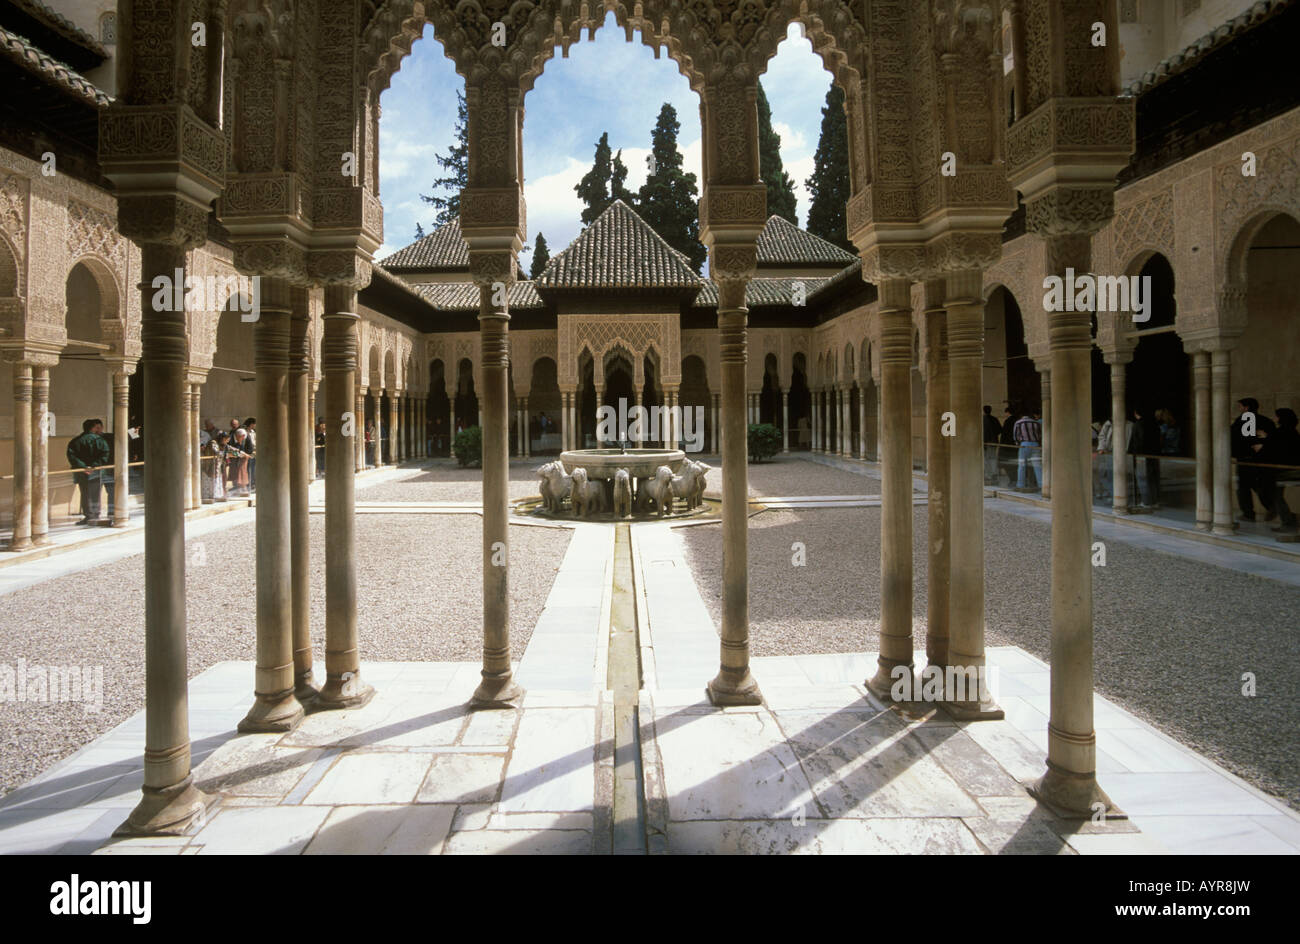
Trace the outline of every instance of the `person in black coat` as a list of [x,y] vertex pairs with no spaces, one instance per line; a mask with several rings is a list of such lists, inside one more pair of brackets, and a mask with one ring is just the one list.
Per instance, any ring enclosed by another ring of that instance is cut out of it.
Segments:
[[[1262,440],[1250,446],[1257,461],[1271,465],[1300,467],[1300,434],[1297,430],[1298,421],[1297,414],[1289,408],[1280,408],[1275,411],[1276,425],[1271,432],[1264,432],[1255,438]],[[1280,524],[1271,530],[1291,534],[1297,533],[1297,517],[1290,509],[1285,498],[1285,488],[1288,483],[1300,481],[1300,468],[1294,469],[1262,469],[1256,470],[1266,477],[1270,506],[1280,517]]]
[[997,485],[998,454],[999,450],[997,444],[999,443],[1002,431],[1002,424],[992,414],[992,407],[988,405],[983,405],[983,436],[982,441],[984,445],[984,477],[986,485]]
[[[1275,430],[1274,424],[1269,418],[1258,414],[1258,401],[1250,396],[1238,400],[1238,417],[1231,427],[1231,454],[1238,462],[1238,474],[1237,497],[1242,520],[1256,521],[1252,494],[1253,490],[1267,511],[1266,520],[1271,520],[1276,515],[1271,503],[1272,498],[1270,481],[1264,470],[1257,468],[1250,464],[1261,461],[1253,447],[1262,444],[1265,438]],[[1254,435],[1248,436],[1244,435],[1247,413],[1254,417]]]

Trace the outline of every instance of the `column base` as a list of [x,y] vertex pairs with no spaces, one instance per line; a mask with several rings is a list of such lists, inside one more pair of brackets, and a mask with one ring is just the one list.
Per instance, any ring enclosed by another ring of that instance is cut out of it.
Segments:
[[12,552],[16,552],[29,550],[35,546],[30,539],[21,539],[23,540],[11,541],[6,550]]
[[35,547],[43,547],[52,545],[54,542],[48,535],[42,534],[33,537],[32,544]]
[[1066,819],[1092,819],[1100,814],[1101,819],[1127,820],[1129,816],[1115,805],[1097,783],[1095,772],[1083,774],[1064,770],[1047,760],[1047,772],[1035,782],[1026,786],[1029,794],[1056,816]]
[[239,733],[282,733],[294,730],[306,716],[303,707],[291,691],[280,695],[256,695],[256,699],[248,714],[239,722],[237,729]]
[[491,674],[486,671],[482,672],[482,680],[472,695],[468,703],[469,711],[490,710],[520,709],[526,691],[514,681],[512,671],[508,670],[502,674]]
[[1005,711],[995,702],[991,699],[984,699],[977,701],[943,701],[941,705],[945,712],[956,721],[992,721],[1005,719]]
[[352,709],[363,707],[371,701],[375,694],[375,689],[360,679],[360,670],[356,672],[347,672],[339,676],[327,675],[326,683],[318,691],[310,706],[312,711]]
[[1236,532],[1236,524],[1224,525],[1217,523],[1212,527],[1212,533],[1221,536],[1233,536]]
[[740,706],[753,706],[762,705],[763,699],[758,685],[747,667],[739,671],[721,667],[718,675],[706,685],[706,695],[715,707]]
[[[913,665],[879,660],[876,674],[863,683],[869,692],[885,704],[908,704],[912,699],[895,697],[894,690],[901,682],[904,692],[911,694],[920,690]],[[896,675],[896,669],[900,666],[906,667],[911,678],[901,674]]]
[[294,696],[305,708],[319,696],[319,690],[314,683],[313,673],[309,670],[296,676],[295,681]]
[[1210,522],[1198,521],[1196,524],[1196,530],[1206,532],[1212,531],[1212,525]]
[[218,802],[219,796],[203,793],[195,786],[190,776],[179,784],[164,788],[143,787],[143,797],[124,823],[114,831],[113,837],[131,837],[186,834],[195,824],[201,825],[210,809]]

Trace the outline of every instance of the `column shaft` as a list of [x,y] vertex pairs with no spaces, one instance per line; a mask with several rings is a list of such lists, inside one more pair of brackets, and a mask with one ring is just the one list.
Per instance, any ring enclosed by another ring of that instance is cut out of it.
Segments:
[[722,392],[722,444],[723,592],[720,671],[708,686],[708,693],[714,705],[760,704],[762,696],[749,668],[747,490],[748,434],[746,419],[747,311],[744,307],[724,308],[720,304],[718,315]]
[[892,699],[891,690],[896,682],[912,671],[913,659],[912,621],[912,450],[911,403],[912,324],[909,282],[902,279],[886,279],[880,285],[881,360],[883,413],[881,501],[882,505],[881,561],[882,575],[882,614],[877,674],[867,683],[878,698]]
[[48,465],[48,444],[50,427],[49,404],[50,379],[48,366],[33,366],[32,403],[32,492],[31,519],[32,541],[36,546],[49,544]]
[[1213,422],[1211,408],[1210,353],[1202,350],[1193,352],[1193,370],[1196,477],[1196,526],[1198,530],[1209,531],[1213,524],[1212,439]]
[[[925,282],[926,382],[926,442],[928,555],[926,652],[928,664],[942,667],[949,663],[950,632],[951,540],[950,446],[951,440],[942,434],[943,414],[950,409],[950,370],[947,331],[948,316],[943,307],[944,287],[942,279]],[[953,395],[952,404],[959,401]]]
[[1042,496],[1051,499],[1052,435],[1051,437],[1052,419],[1051,370],[1042,372],[1041,388],[1042,392],[1042,402],[1041,406],[1042,416],[1041,432],[1042,444],[1040,487]]
[[113,375],[113,395],[114,413],[113,417],[114,453],[114,508],[113,527],[125,527],[129,522],[129,439],[127,431],[129,422],[129,387],[128,374],[124,371],[116,371]]
[[254,328],[254,360],[256,372],[258,487],[255,507],[257,652],[255,702],[239,725],[240,732],[278,732],[292,730],[303,719],[304,709],[295,696],[289,454],[291,437],[288,422],[288,384],[290,321],[290,286],[281,278],[262,278],[261,311]]
[[1126,394],[1126,364],[1113,362],[1110,366],[1112,401],[1112,509],[1115,514],[1128,514],[1129,508],[1128,483],[1128,472]]
[[321,364],[325,392],[324,420],[326,427],[325,527],[325,574],[326,616],[325,657],[326,677],[313,708],[347,708],[363,705],[373,697],[374,690],[361,679],[357,617],[357,591],[355,525],[355,476],[364,442],[364,411],[356,381],[358,338],[355,289],[345,285],[325,285]]
[[198,438],[202,429],[201,422],[201,384],[190,383],[190,423],[193,434],[191,441],[190,472],[191,484],[192,507],[199,508],[202,503],[201,472],[201,450],[198,442]]
[[1233,510],[1230,424],[1227,420],[1230,408],[1229,393],[1231,359],[1229,349],[1224,348],[1211,351],[1211,421],[1213,448],[1213,532],[1222,535],[1233,534],[1235,526]]
[[789,392],[786,390],[781,392],[782,426],[782,451],[785,455],[789,453]]
[[189,471],[192,464],[197,432],[192,421],[191,384],[186,382],[183,387],[179,400],[182,416],[185,424],[184,447],[183,497],[184,509],[188,511],[195,507],[193,484]]
[[470,708],[519,708],[524,692],[514,680],[510,656],[508,488],[509,472],[508,372],[509,357],[508,312],[504,304],[494,306],[492,286],[484,284],[480,286],[480,339],[483,388],[480,403],[485,426],[482,430],[483,505],[482,558],[484,624],[482,678],[470,701]]
[[13,372],[14,412],[13,461],[14,484],[13,489],[14,526],[9,551],[27,550],[32,546],[31,532],[32,528],[32,403],[33,369],[31,363],[15,363]]
[[309,294],[306,288],[294,286],[291,291],[291,313],[290,317],[287,420],[289,440],[288,461],[290,520],[292,640],[295,695],[303,705],[315,698],[317,692],[313,680],[313,658],[310,627],[310,562],[309,487],[315,468],[314,437],[308,392],[310,363],[310,342],[308,334],[310,325]]

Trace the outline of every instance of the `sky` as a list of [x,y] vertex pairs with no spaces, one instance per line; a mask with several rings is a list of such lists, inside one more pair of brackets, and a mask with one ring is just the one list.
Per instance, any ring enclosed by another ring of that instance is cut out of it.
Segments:
[[[628,188],[635,192],[645,180],[652,128],[664,101],[673,104],[681,127],[678,142],[686,170],[701,178],[701,135],[698,98],[664,49],[658,60],[636,33],[630,44],[610,13],[594,37],[571,45],[568,60],[557,50],[524,100],[524,163],[529,249],[540,230],[554,255],[579,235],[582,205],[573,188],[592,166],[596,141],[607,130],[613,151],[621,149],[629,171]],[[419,195],[432,192],[431,182],[442,174],[434,158],[448,151],[455,137],[456,93],[464,85],[428,25],[381,98],[380,155],[381,198],[384,206],[385,243],[376,256],[379,260],[414,240],[417,221],[430,233],[435,212]],[[761,80],[768,98],[786,172],[795,180],[799,222],[805,224],[809,200],[803,182],[812,172],[825,96],[832,80],[794,23]],[[526,271],[530,256],[520,256]]]

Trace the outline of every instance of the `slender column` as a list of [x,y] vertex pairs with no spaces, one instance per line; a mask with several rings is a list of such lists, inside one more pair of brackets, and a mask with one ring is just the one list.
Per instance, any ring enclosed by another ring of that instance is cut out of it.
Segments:
[[255,702],[238,727],[241,733],[290,731],[300,723],[305,713],[295,694],[294,661],[289,454],[290,438],[288,422],[288,384],[290,320],[290,287],[282,278],[261,278],[261,312],[254,329],[254,355],[258,419],[258,491],[256,505],[256,600],[257,652]]
[[1210,353],[1205,350],[1197,350],[1192,353],[1194,404],[1196,480],[1196,529],[1204,531],[1211,530],[1213,522],[1212,477],[1212,432],[1210,376]]
[[49,393],[50,386],[49,367],[36,364],[33,368],[32,397],[32,488],[31,527],[33,544],[39,546],[49,544],[48,483]]
[[[1034,795],[1057,807],[1085,815],[1099,801],[1109,810],[1114,806],[1096,782],[1096,746],[1093,711],[1093,611],[1091,545],[1090,393],[1091,325],[1088,311],[1053,311],[1047,313],[1051,358],[1051,377],[1058,394],[1051,427],[1053,463],[1051,573],[1052,624],[1050,701],[1047,771],[1033,788]],[[1060,276],[1069,268],[1081,273],[1091,270],[1091,236],[1085,232],[1044,236],[1048,273]]]
[[945,691],[946,709],[959,720],[998,720],[1005,714],[992,700],[986,682],[983,514],[984,479],[982,402],[984,339],[984,308],[981,271],[965,270],[947,275],[946,298],[949,369],[949,409],[954,415],[956,436],[946,439],[950,451],[949,490],[950,604],[951,638],[947,664],[963,669],[965,692]]
[[865,396],[866,388],[860,385],[859,388],[859,431],[858,454],[859,459],[864,460],[868,459],[866,428],[867,419],[866,404]]
[[14,483],[13,490],[14,524],[9,550],[14,551],[26,550],[33,546],[31,535],[32,525],[32,411],[33,369],[31,363],[21,362],[15,364],[13,370],[14,414],[13,458]]
[[365,412],[357,409],[360,395],[355,388],[356,381],[359,316],[356,312],[356,290],[348,285],[325,285],[321,362],[325,393],[324,419],[326,426],[325,527],[325,570],[326,622],[325,655],[326,679],[313,705],[313,709],[338,709],[362,706],[372,698],[375,690],[361,679],[357,617],[357,587],[355,529],[355,498],[356,446],[348,437],[363,445]]
[[191,386],[187,381],[183,387],[179,397],[180,408],[185,425],[184,444],[184,470],[182,486],[183,490],[183,507],[187,511],[195,507],[194,500],[193,483],[189,473],[192,463],[196,433],[192,422]]
[[[365,389],[358,386],[355,390],[354,400],[352,407],[355,425],[355,440],[353,447],[355,452],[354,463],[354,471],[362,471],[365,467]],[[327,419],[327,476],[330,468],[328,457],[329,421]],[[328,391],[326,395],[327,411],[332,408]]]
[[950,439],[942,434],[943,414],[950,409],[950,378],[947,325],[948,315],[944,308],[945,284],[941,278],[925,282],[924,326],[926,335],[926,433],[928,578],[926,651],[928,664],[941,667],[949,664],[950,630],[951,543],[952,533],[950,480]]
[[316,473],[317,463],[315,447],[315,438],[316,420],[318,413],[315,388],[316,384],[309,367],[307,376],[309,433],[308,438],[312,460],[309,466],[308,473],[309,481],[313,481],[317,478]]
[[1223,535],[1233,534],[1235,529],[1233,508],[1230,424],[1228,420],[1230,413],[1229,391],[1230,387],[1231,350],[1225,346],[1211,350],[1211,399],[1213,454],[1213,533]]
[[118,833],[139,834],[182,831],[212,801],[192,784],[188,715],[187,626],[184,542],[185,532],[184,499],[186,419],[179,408],[186,385],[187,340],[185,311],[153,308],[155,276],[171,280],[186,264],[186,251],[181,245],[141,244],[142,350],[144,448],[147,473],[144,479],[146,513],[144,520],[146,721],[142,798]]
[[520,397],[518,401],[519,406],[518,413],[519,417],[518,422],[519,456],[527,458],[529,453],[529,441],[528,420],[527,397]]
[[1040,483],[1041,493],[1044,498],[1051,498],[1051,478],[1052,444],[1051,430],[1052,424],[1051,370],[1041,372],[1042,405],[1041,443],[1041,479]]
[[820,447],[819,391],[816,387],[810,391],[811,395],[810,406],[811,404],[811,420],[812,428],[811,432],[812,444],[812,451],[817,452]]
[[1127,437],[1126,394],[1126,362],[1110,360],[1112,403],[1112,507],[1114,514],[1129,514]]
[[712,394],[713,419],[712,442],[712,451],[714,455],[719,454],[720,450],[721,434],[721,394]]
[[499,307],[493,304],[492,284],[480,284],[480,340],[483,387],[481,403],[486,424],[483,430],[483,513],[482,556],[484,625],[482,679],[470,700],[470,708],[519,708],[525,691],[514,680],[510,657],[509,561],[508,438],[508,415],[509,313],[503,301]]
[[198,439],[201,429],[201,384],[192,382],[190,386],[190,422],[193,433],[191,440],[191,461],[190,465],[191,491],[194,509],[202,506],[201,470],[201,451],[198,443]]
[[123,527],[129,524],[129,440],[127,432],[129,421],[129,387],[128,374],[124,369],[113,373],[113,395],[114,413],[113,417],[114,443],[114,513],[112,526]]
[[288,403],[287,423],[289,436],[288,461],[290,521],[292,643],[294,670],[294,694],[304,706],[317,696],[313,678],[313,657],[310,627],[310,567],[309,486],[315,466],[314,433],[309,399],[310,341],[308,334],[310,325],[309,294],[305,287],[294,286],[290,292],[291,314],[289,326]]
[[455,401],[454,397],[450,397],[448,411],[447,441],[449,448],[449,456],[451,455],[450,446],[454,441],[455,433]]
[[841,434],[841,443],[840,454],[844,457],[851,457],[851,389],[846,386],[840,391],[841,410],[840,414],[842,427]]
[[665,404],[667,408],[666,422],[667,426],[667,436],[666,449],[673,450],[678,449],[678,438],[679,434],[678,423],[675,411],[679,405],[677,387],[665,387]]
[[388,403],[388,428],[387,432],[388,458],[387,465],[394,466],[398,463],[398,457],[400,438],[398,427],[399,420],[398,399],[398,393],[394,390],[389,392]]
[[[745,412],[745,395],[747,352],[747,309],[742,306],[745,282],[723,282],[719,288],[718,325],[721,367],[722,423],[723,606],[719,673],[706,687],[713,705],[761,704],[761,694],[749,667],[747,489],[748,436]],[[723,306],[728,295],[733,304]]]
[[417,401],[418,423],[417,436],[418,454],[421,459],[427,459],[429,455],[427,408],[427,393]]
[[782,417],[782,451],[785,455],[789,453],[789,406],[788,402],[789,394],[788,390],[781,391]]
[[912,455],[911,398],[912,326],[909,282],[904,279],[884,279],[880,286],[881,361],[883,409],[881,502],[882,506],[881,564],[882,570],[882,614],[877,674],[866,683],[879,699],[892,700],[891,687],[905,676],[895,668],[911,673],[913,664],[912,615]]

